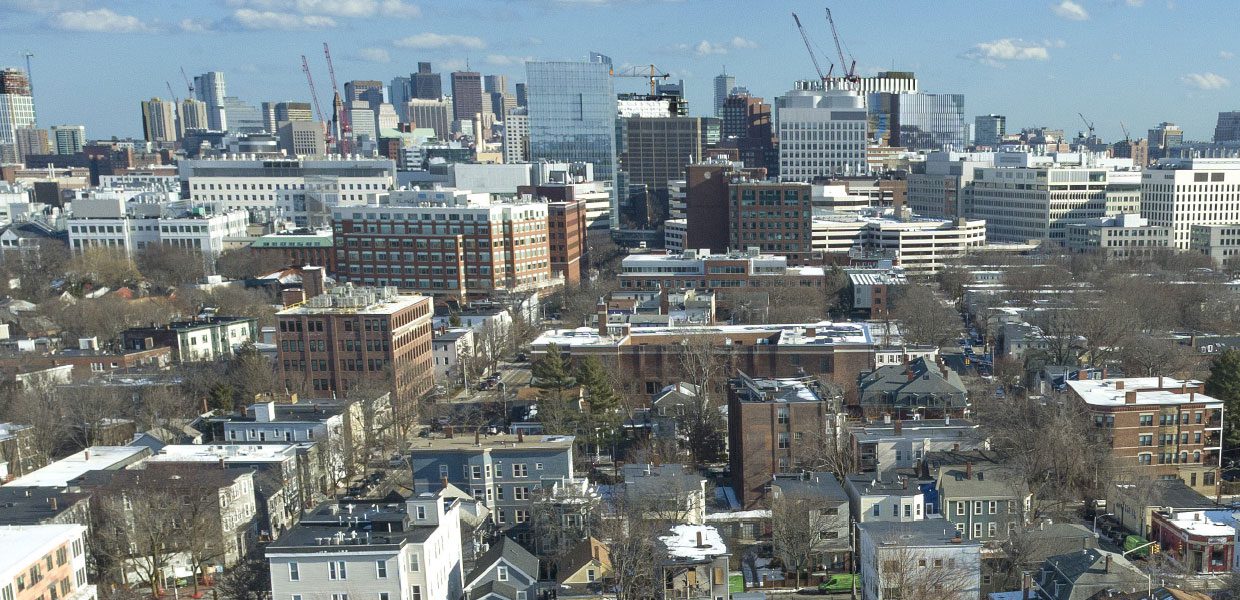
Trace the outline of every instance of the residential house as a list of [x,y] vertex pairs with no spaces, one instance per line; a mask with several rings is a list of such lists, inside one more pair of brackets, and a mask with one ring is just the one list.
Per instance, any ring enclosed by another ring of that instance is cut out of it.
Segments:
[[661,551],[657,558],[655,581],[663,582],[661,598],[667,600],[730,600],[729,579],[729,553],[726,545],[716,529],[703,525],[675,525],[667,534],[657,537]]
[[952,524],[963,538],[985,542],[996,542],[1005,540],[1023,526],[1032,504],[1032,495],[1027,491],[1027,487],[1018,475],[1000,466],[982,465],[975,466],[970,462],[961,467],[941,469],[936,483],[939,505],[946,520]]
[[890,414],[899,419],[917,419],[963,417],[968,414],[967,392],[959,374],[949,368],[939,358],[938,362],[921,357],[904,364],[883,366],[860,376],[858,384],[860,405],[863,412],[868,415]]
[[476,560],[473,569],[464,579],[464,600],[535,600],[540,571],[539,559],[508,537],[502,535],[491,546],[489,550]]
[[12,423],[0,423],[0,481],[7,481],[33,471],[47,464],[46,458],[41,456],[33,447],[35,430],[32,425]]
[[1106,487],[1106,510],[1111,518],[1118,522],[1121,527],[1142,536],[1148,536],[1152,532],[1153,514],[1157,511],[1169,511],[1176,512],[1213,509],[1218,507],[1211,499],[1197,492],[1179,479],[1154,479],[1112,483]]
[[706,506],[706,480],[687,466],[678,464],[641,464],[627,463],[622,466],[623,485],[622,491],[626,505],[630,507],[639,507],[642,512],[652,518],[665,521],[700,525],[704,522]]
[[596,593],[602,590],[602,583],[612,575],[612,568],[609,549],[600,540],[590,537],[578,544],[561,563],[555,577],[556,583],[570,593]]
[[1108,592],[1135,592],[1147,588],[1150,584],[1146,574],[1120,554],[1099,549],[1091,548],[1049,557],[1032,576],[1032,590],[1038,600],[1089,600]]
[[882,420],[849,427],[853,448],[858,461],[858,470],[862,472],[877,472],[886,478],[892,476],[899,470],[911,470],[930,452],[972,450],[988,447],[988,442],[975,423],[961,419],[949,418],[938,420],[893,421],[889,417]]
[[785,498],[796,501],[807,508],[806,525],[820,527],[814,549],[818,564],[830,569],[841,569],[851,564],[852,548],[850,537],[850,501],[847,493],[831,472],[813,472],[797,478],[777,478],[771,483],[773,501]]
[[976,598],[980,596],[981,574],[981,546],[979,542],[960,538],[955,530],[938,519],[907,522],[865,522],[857,524],[862,599],[867,600],[890,600],[909,597]]
[[1098,548],[1098,537],[1086,526],[1073,523],[1052,523],[1040,522],[1035,526],[1025,529],[1004,543],[1002,547],[1005,551],[984,553],[982,563],[982,592],[988,594],[1022,588],[1026,583],[1024,575],[1037,569],[1049,557],[1081,550]]
[[460,600],[464,590],[458,503],[445,498],[442,493],[422,492],[401,503],[327,502],[307,513],[299,523],[266,548],[265,554],[270,566],[272,598],[299,600],[345,600],[349,598],[387,600]]
[[2,486],[0,490],[0,505],[5,508],[0,513],[0,526],[55,524],[76,524],[91,527],[91,495],[59,486],[35,487],[16,487]]
[[235,349],[247,343],[256,342],[259,338],[257,319],[245,317],[205,316],[186,321],[174,321],[164,325],[130,328],[120,332],[123,348],[130,351],[150,349],[161,346],[172,347],[174,355],[173,359],[178,362],[212,361],[231,357]]
[[72,481],[91,471],[123,469],[151,455],[150,448],[127,446],[92,446],[6,483],[6,487],[22,488],[41,487],[66,487]]
[[870,473],[848,475],[843,483],[849,497],[853,520],[858,523],[877,522],[912,522],[926,519],[924,490],[919,486],[917,481],[904,476],[889,477],[884,480],[881,475]]

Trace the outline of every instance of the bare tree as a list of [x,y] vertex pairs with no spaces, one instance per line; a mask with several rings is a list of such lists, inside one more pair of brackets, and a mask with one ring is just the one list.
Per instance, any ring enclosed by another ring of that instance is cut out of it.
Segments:
[[83,250],[72,257],[66,267],[66,273],[74,281],[80,284],[89,283],[102,286],[116,287],[137,281],[140,277],[140,273],[131,259],[124,251],[116,248],[93,246]]
[[825,541],[837,535],[840,529],[847,531],[849,524],[847,512],[840,514],[838,508],[807,494],[792,492],[783,492],[775,496],[771,504],[771,518],[773,553],[783,562],[785,569],[795,573],[795,587],[800,588],[802,572],[811,571],[820,564]]
[[217,257],[216,264],[216,272],[230,279],[242,280],[273,272],[287,266],[281,254],[270,252],[264,252],[247,247],[233,250],[226,250]]
[[719,411],[720,402],[716,401],[713,389],[717,386],[721,386],[728,375],[730,348],[717,344],[715,337],[709,334],[687,334],[682,336],[675,350],[677,369],[682,381],[695,386],[697,391],[686,407],[684,422],[689,442],[689,448],[695,466],[716,460],[721,449],[720,445],[725,425]]
[[904,600],[970,600],[978,596],[978,572],[972,572],[963,564],[959,564],[956,558],[930,553],[904,544],[898,538],[891,540],[892,546],[879,545],[876,549],[876,565],[881,574],[880,585],[884,588],[883,597],[895,597]]
[[270,596],[270,565],[267,559],[257,553],[247,557],[218,579],[216,584],[221,596],[233,600],[268,600]]
[[31,448],[36,455],[38,464],[45,464],[51,460],[70,437],[71,432],[66,421],[66,407],[61,397],[57,382],[49,375],[37,374],[27,378],[4,394],[5,402],[1,415],[5,421],[32,425]]
[[825,431],[813,433],[794,446],[794,461],[802,470],[816,472],[829,472],[841,478],[856,472],[858,458],[847,431],[838,431],[829,422]]
[[500,358],[510,346],[509,340],[510,326],[500,323],[495,319],[491,319],[475,332],[476,345],[479,351],[479,356],[485,363],[486,370],[493,373],[497,371]]
[[154,595],[158,596],[163,588],[163,576],[177,545],[179,537],[179,518],[175,510],[168,509],[179,504],[175,495],[153,479],[136,488],[117,488],[107,489],[95,499],[98,523],[94,530],[95,551],[114,570],[113,577],[122,584],[128,584],[125,565],[131,565],[137,573],[141,582],[150,586]]
[[913,284],[898,287],[892,295],[889,308],[889,318],[900,322],[902,335],[908,343],[942,346],[959,337],[963,328],[961,319],[954,309],[939,298],[929,286]]
[[207,271],[207,265],[211,261],[210,256],[199,249],[186,248],[169,244],[154,243],[148,245],[136,253],[135,258],[136,266],[143,276],[156,286],[164,289],[197,282],[203,278]]

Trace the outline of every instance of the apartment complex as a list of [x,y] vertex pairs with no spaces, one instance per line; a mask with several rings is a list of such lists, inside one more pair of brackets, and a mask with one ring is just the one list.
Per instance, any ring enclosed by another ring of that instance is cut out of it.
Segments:
[[1212,496],[1217,492],[1216,486],[1221,460],[1223,401],[1205,395],[1202,382],[1164,377],[1069,380],[1067,384],[1072,397],[1083,403],[1095,426],[1107,432],[1113,454],[1120,462],[1120,467],[1129,470],[1133,478],[1178,477],[1196,491]]
[[580,282],[587,263],[582,259],[587,247],[586,242],[587,217],[585,200],[571,200],[573,201],[548,202],[548,232],[551,274],[553,278],[561,278],[567,285],[575,285]]
[[1172,228],[1173,247],[1182,250],[1191,249],[1192,225],[1232,224],[1240,222],[1240,158],[1192,158],[1162,164],[1142,172],[1141,181],[1140,213],[1152,225]]
[[[792,264],[807,264],[812,262],[812,187],[808,184],[791,182],[736,181],[728,183],[728,215],[729,247],[737,249],[755,247],[765,253],[785,255]],[[692,208],[689,220],[692,224]],[[691,225],[690,236],[694,232]]]
[[189,320],[173,321],[165,325],[154,325],[146,327],[134,327],[122,331],[120,335],[124,349],[128,351],[141,351],[163,346],[172,348],[174,361],[185,362],[218,360],[232,356],[238,347],[258,340],[259,329],[256,318],[217,316],[200,316]]
[[402,503],[326,502],[307,513],[299,524],[266,548],[265,554],[270,566],[272,597],[281,599],[346,600],[350,597],[386,600],[459,600],[463,589],[463,577],[460,503],[441,492],[417,494]]
[[0,542],[7,548],[0,560],[0,594],[7,599],[23,600],[52,598],[58,600],[94,600],[98,597],[95,585],[89,583],[87,577],[87,528],[82,524],[42,524],[38,525],[0,527]]
[[954,529],[934,519],[910,522],[874,522],[857,524],[860,565],[861,595],[862,600],[893,600],[906,597],[912,592],[929,596],[937,592],[962,598],[980,597],[981,584],[981,542],[974,540],[961,540]]
[[343,206],[332,209],[336,249],[336,275],[339,280],[367,286],[390,286],[446,298],[461,298],[538,290],[560,282],[552,277],[548,224],[548,204],[540,202],[490,202],[488,195],[458,190],[395,190],[376,203],[359,206]]
[[309,299],[303,304],[277,312],[278,325],[276,370],[286,389],[295,390],[308,398],[331,398],[338,394],[347,395],[350,390],[385,377],[391,387],[391,401],[397,416],[407,416],[412,405],[433,386],[431,335],[431,299],[422,295],[399,295],[393,287],[376,288],[356,287],[346,284]]
[[771,480],[778,474],[799,473],[808,465],[807,449],[843,443],[844,419],[840,397],[812,378],[752,378],[741,372],[738,377],[729,381],[728,396],[728,440],[730,467],[738,498],[746,508],[768,505]]

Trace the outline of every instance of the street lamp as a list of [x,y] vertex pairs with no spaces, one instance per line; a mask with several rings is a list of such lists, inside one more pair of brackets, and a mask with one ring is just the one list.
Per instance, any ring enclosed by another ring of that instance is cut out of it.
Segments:
[[1106,516],[1116,516],[1112,513],[1103,513],[1095,516],[1093,520],[1093,532],[1096,538],[1099,537],[1097,527],[1097,523],[1099,518]]

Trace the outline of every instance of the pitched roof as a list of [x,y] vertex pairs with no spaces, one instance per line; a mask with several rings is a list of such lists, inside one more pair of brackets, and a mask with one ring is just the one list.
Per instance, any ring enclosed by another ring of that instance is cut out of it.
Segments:
[[596,559],[604,570],[612,569],[608,547],[596,538],[590,537],[581,542],[570,551],[557,575],[557,581],[561,583],[580,571]]
[[539,575],[539,562],[537,558],[510,538],[502,535],[485,553],[476,560],[474,569],[465,578],[466,587],[477,581],[493,568],[502,560],[519,569],[531,578],[537,579]]
[[862,403],[899,403],[901,398],[931,396],[956,400],[963,406],[966,389],[959,374],[951,369],[928,361],[923,356],[905,364],[888,365],[877,369],[861,378],[859,385]]
[[[1059,594],[1060,600],[1083,600],[1092,597],[1099,592],[1110,589],[1117,591],[1135,591],[1137,587],[1147,584],[1146,575],[1120,554],[1097,549],[1087,549],[1079,551],[1053,556],[1047,559],[1045,565],[1052,568],[1068,587],[1067,594]],[[1108,568],[1108,557],[1111,563]]]

